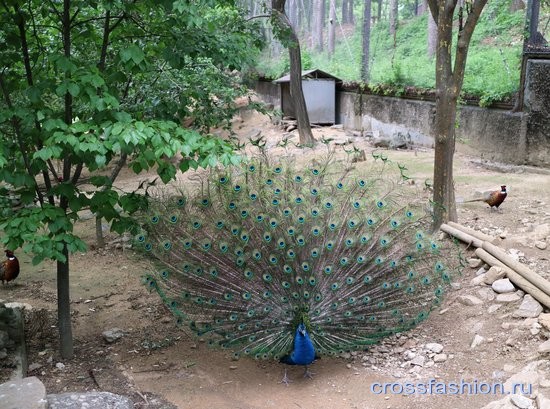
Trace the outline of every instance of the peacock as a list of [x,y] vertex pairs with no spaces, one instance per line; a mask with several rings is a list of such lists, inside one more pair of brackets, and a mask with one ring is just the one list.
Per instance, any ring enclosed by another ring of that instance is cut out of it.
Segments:
[[[274,359],[289,365],[305,365],[305,376],[312,376],[307,366],[322,355],[334,356],[347,351],[366,349],[386,336],[408,330],[427,318],[431,310],[439,305],[457,267],[455,249],[446,241],[436,240],[429,232],[432,206],[417,185],[408,180],[405,168],[376,153],[367,170],[354,169],[351,164],[330,158],[300,164],[295,160],[270,158],[266,155],[250,156],[240,166],[210,169],[191,193],[167,192],[153,196],[136,240],[153,262],[151,270],[144,275],[144,283],[159,294],[180,325],[187,326],[210,345],[229,349],[234,359],[248,355],[257,359]],[[284,384],[289,381],[285,369]]]

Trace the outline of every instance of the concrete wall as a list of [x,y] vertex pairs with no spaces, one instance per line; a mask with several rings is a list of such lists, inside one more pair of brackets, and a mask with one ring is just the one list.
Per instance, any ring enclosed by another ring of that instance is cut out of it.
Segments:
[[[550,167],[550,60],[530,60],[527,64],[524,106],[524,112],[516,113],[506,110],[465,106],[459,107],[457,135],[459,143],[465,143],[482,158],[499,162]],[[393,139],[397,138],[412,143],[425,146],[433,146],[432,129],[435,113],[435,104],[430,102],[372,95],[363,95],[351,92],[337,92],[336,99],[337,123],[341,123],[346,129],[370,132],[377,136]],[[280,104],[278,86],[270,83],[264,83],[256,89],[263,99],[278,108]]]

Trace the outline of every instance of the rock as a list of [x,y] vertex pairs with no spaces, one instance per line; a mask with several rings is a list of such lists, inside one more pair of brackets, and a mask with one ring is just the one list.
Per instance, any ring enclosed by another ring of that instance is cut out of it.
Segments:
[[544,241],[536,241],[535,243],[535,247],[541,250],[545,250],[547,247],[547,243]]
[[35,377],[29,377],[10,381],[0,384],[0,400],[2,408],[11,409],[44,409],[48,408],[47,404],[45,387],[41,381]]
[[61,370],[65,369],[65,365],[63,363],[59,362],[57,362],[56,365],[55,365],[57,369]]
[[490,403],[482,407],[481,409],[518,409],[511,402],[509,397],[508,396],[496,401],[490,402]]
[[517,389],[514,391],[524,394],[530,393],[528,385],[538,385],[541,376],[537,367],[546,365],[547,360],[540,360],[531,362],[524,367],[521,371],[514,374],[509,378],[508,378],[504,384],[504,391],[513,391],[515,387]]
[[415,357],[410,361],[411,365],[415,365],[418,366],[423,367],[426,359],[425,356],[421,355],[418,355]]
[[476,258],[470,258],[467,260],[469,267],[474,268],[478,268],[482,266],[483,266],[484,263],[483,260]]
[[484,288],[478,289],[477,293],[482,299],[487,301],[491,301],[495,300],[497,294],[490,288],[486,287]]
[[502,307],[502,304],[494,304],[490,306],[489,306],[487,310],[488,313],[492,314]]
[[72,409],[76,408],[97,409],[133,409],[134,406],[132,401],[128,398],[124,396],[118,395],[108,392],[89,392],[87,393],[66,393],[46,396],[49,404],[48,409]]
[[537,408],[540,409],[550,409],[550,399],[547,398],[539,391],[536,398]]
[[124,332],[122,329],[118,328],[112,328],[112,329],[104,331],[102,335],[104,339],[107,343],[112,343],[116,341],[124,336]]
[[550,340],[548,340],[543,343],[539,345],[538,350],[539,353],[544,353],[542,354],[549,353],[550,353]]
[[528,318],[532,317],[534,318],[539,316],[543,309],[540,303],[534,299],[531,295],[527,294],[524,297],[522,302],[518,309],[513,313],[513,317],[519,317]]
[[483,267],[479,268],[476,272],[476,276],[479,276],[484,274],[488,271]]
[[504,294],[498,294],[496,298],[496,302],[503,303],[512,303],[521,300],[521,296],[519,294],[515,293],[508,293]]
[[524,396],[516,394],[512,394],[514,395],[510,395],[510,399],[513,404],[517,407],[521,409],[528,409],[533,407],[533,401],[530,399]]
[[437,354],[441,353],[444,347],[441,344],[437,343],[427,343],[425,346],[426,349]]
[[493,282],[499,279],[500,279],[504,278],[506,274],[505,270],[500,267],[496,266],[492,266],[487,272],[485,275],[485,283],[491,286]]
[[485,282],[485,278],[486,274],[481,274],[471,279],[470,284],[473,286],[481,286],[486,284]]
[[538,322],[547,330],[550,330],[550,313],[541,313],[538,318]]
[[447,354],[443,353],[439,353],[441,354],[437,354],[433,357],[433,361],[436,363],[444,362],[448,359]]
[[515,291],[515,288],[508,278],[505,278],[496,280],[492,283],[492,288],[495,292],[500,294],[505,293],[511,293]]
[[464,305],[471,306],[479,305],[483,303],[483,301],[476,297],[472,295],[462,295],[458,297],[457,296],[457,301]]
[[478,334],[476,334],[473,339],[471,344],[470,348],[475,348],[484,342],[485,338],[481,336]]

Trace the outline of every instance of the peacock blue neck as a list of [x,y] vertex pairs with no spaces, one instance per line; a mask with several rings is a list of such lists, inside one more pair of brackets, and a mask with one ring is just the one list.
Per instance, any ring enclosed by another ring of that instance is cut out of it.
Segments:
[[294,348],[290,356],[293,364],[298,365],[308,365],[314,361],[315,357],[315,349],[304,324],[302,323],[297,327],[294,339]]

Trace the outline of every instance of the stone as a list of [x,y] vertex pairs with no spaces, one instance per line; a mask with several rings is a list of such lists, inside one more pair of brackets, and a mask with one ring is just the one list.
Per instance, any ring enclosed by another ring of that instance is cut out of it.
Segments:
[[476,276],[479,276],[484,274],[488,271],[483,267],[479,268],[476,272]]
[[489,306],[487,310],[488,313],[492,314],[496,312],[496,311],[502,307],[502,304],[494,304],[490,306]]
[[499,279],[501,279],[505,277],[506,273],[504,269],[500,267],[496,266],[492,266],[485,274],[485,283],[491,286],[493,282]]
[[44,409],[48,408],[47,403],[45,386],[38,378],[34,377],[25,378],[9,381],[0,385],[0,397],[1,407],[7,409]]
[[505,294],[498,294],[496,298],[496,302],[503,303],[511,303],[516,302],[521,300],[521,296],[519,294],[515,293],[507,293]]
[[441,354],[437,354],[433,357],[433,361],[436,363],[444,362],[448,359],[447,354],[443,353],[439,353]]
[[495,300],[497,294],[492,290],[494,289],[487,287],[482,288],[478,289],[477,293],[482,299],[487,301],[491,301]]
[[437,343],[427,343],[425,346],[426,349],[437,354],[441,353],[444,347],[441,344]]
[[547,243],[544,241],[536,241],[535,243],[535,247],[541,250],[545,250],[547,247]]
[[490,403],[482,407],[481,409],[517,409],[517,407],[512,404],[509,397],[507,396],[497,401],[490,402]]
[[539,302],[534,299],[531,295],[527,294],[524,297],[522,302],[517,310],[513,312],[513,317],[524,318],[529,318],[533,317],[534,318],[538,317],[543,310],[543,308]]
[[122,329],[118,328],[112,328],[112,329],[104,331],[102,335],[104,339],[107,343],[112,343],[116,341],[124,336],[124,332]]
[[482,266],[483,266],[484,263],[483,260],[476,258],[469,258],[467,261],[469,266],[472,268],[478,268]]
[[470,284],[473,286],[481,286],[486,285],[485,280],[485,278],[486,274],[480,274],[482,275],[477,275],[477,276],[471,279]]
[[423,367],[426,359],[423,355],[417,355],[417,356],[413,358],[410,362],[411,365],[415,365],[418,366]]
[[134,407],[133,402],[128,398],[124,396],[118,395],[108,392],[89,392],[87,393],[68,393],[47,395],[48,407],[50,409],[72,409],[76,408],[97,409],[133,409]]
[[547,330],[550,330],[550,313],[541,313],[538,318],[538,322]]
[[550,340],[548,340],[538,346],[538,352],[543,354],[550,353]]
[[514,286],[508,278],[504,278],[496,280],[492,283],[492,288],[495,292],[500,294],[505,293],[511,293],[515,291],[515,287]]
[[473,339],[471,344],[470,348],[475,348],[484,342],[485,338],[482,336],[478,334],[476,334]]
[[458,297],[457,296],[457,301],[464,305],[471,306],[479,305],[483,303],[483,301],[476,297],[472,295],[462,295]]
[[547,398],[539,391],[537,395],[536,400],[537,408],[540,409],[550,409],[550,399]]
[[530,399],[524,396],[516,394],[511,394],[510,397],[511,402],[517,407],[521,409],[528,409],[533,407],[533,401]]

